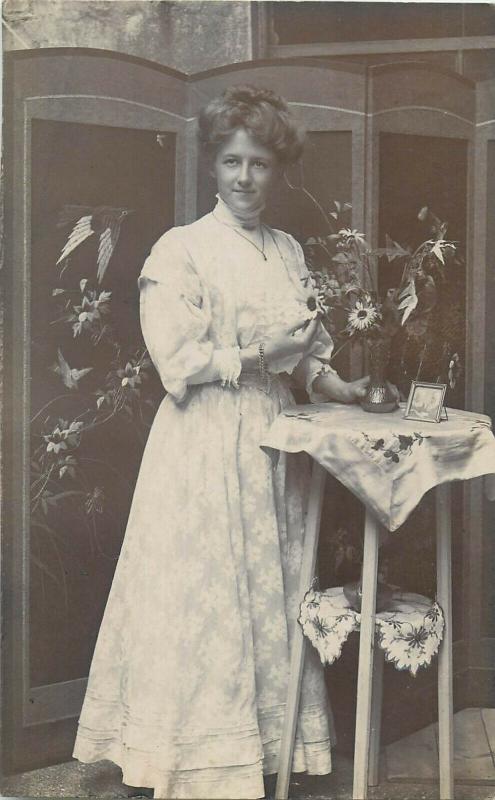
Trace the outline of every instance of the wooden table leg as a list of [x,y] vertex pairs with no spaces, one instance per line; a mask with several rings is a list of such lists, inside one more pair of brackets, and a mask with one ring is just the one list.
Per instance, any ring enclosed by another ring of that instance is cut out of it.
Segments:
[[377,786],[379,782],[380,750],[381,740],[381,728],[383,688],[384,651],[379,646],[375,638],[373,669],[372,696],[371,725],[368,786]]
[[[300,694],[305,652],[305,638],[300,625],[296,622],[291,648],[291,655],[287,697],[283,728],[282,733],[277,782],[275,792],[275,800],[286,800],[288,794],[296,732]],[[326,471],[315,461],[313,463],[311,485],[305,528],[305,536],[299,586],[299,593],[301,601],[310,587],[314,574],[317,554],[320,524],[326,475]]]
[[445,616],[445,627],[438,657],[438,701],[440,800],[452,800],[454,796],[453,765],[454,750],[453,739],[453,677],[452,654],[452,586],[451,563],[451,484],[443,484],[436,487],[437,572],[437,598]]
[[379,523],[368,509],[366,509],[364,540],[361,617],[356,718],[353,796],[353,800],[366,800],[368,792],[368,776],[370,741],[374,641],[379,542]]

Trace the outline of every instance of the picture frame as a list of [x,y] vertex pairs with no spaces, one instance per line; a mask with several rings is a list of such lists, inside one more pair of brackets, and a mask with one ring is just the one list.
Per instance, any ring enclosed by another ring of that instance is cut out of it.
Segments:
[[444,400],[447,384],[428,383],[415,381],[412,381],[405,412],[404,418],[426,422],[439,423],[442,419],[442,412],[444,409]]

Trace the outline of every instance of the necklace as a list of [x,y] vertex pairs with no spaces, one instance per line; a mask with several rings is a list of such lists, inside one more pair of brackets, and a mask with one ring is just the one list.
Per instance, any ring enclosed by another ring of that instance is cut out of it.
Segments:
[[261,234],[262,244],[261,248],[254,242],[248,237],[243,234],[236,228],[224,222],[217,217],[213,211],[212,214],[215,218],[219,222],[234,231],[235,233],[248,242],[260,253],[266,263],[267,257],[265,253],[265,239],[264,234],[263,225],[260,225],[260,230]]

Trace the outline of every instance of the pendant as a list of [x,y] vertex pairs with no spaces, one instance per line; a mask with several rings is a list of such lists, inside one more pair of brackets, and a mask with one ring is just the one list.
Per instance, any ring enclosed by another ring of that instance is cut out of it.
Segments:
[[262,255],[265,262],[267,261],[267,257],[263,251],[261,254]]

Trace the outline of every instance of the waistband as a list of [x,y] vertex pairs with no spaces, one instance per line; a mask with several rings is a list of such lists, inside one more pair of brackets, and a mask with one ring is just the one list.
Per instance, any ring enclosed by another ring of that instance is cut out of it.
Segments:
[[263,377],[257,372],[242,372],[238,379],[238,382],[240,387],[244,386],[256,388],[266,392],[275,391],[282,389],[288,389],[290,386],[290,380],[288,374],[268,373]]

